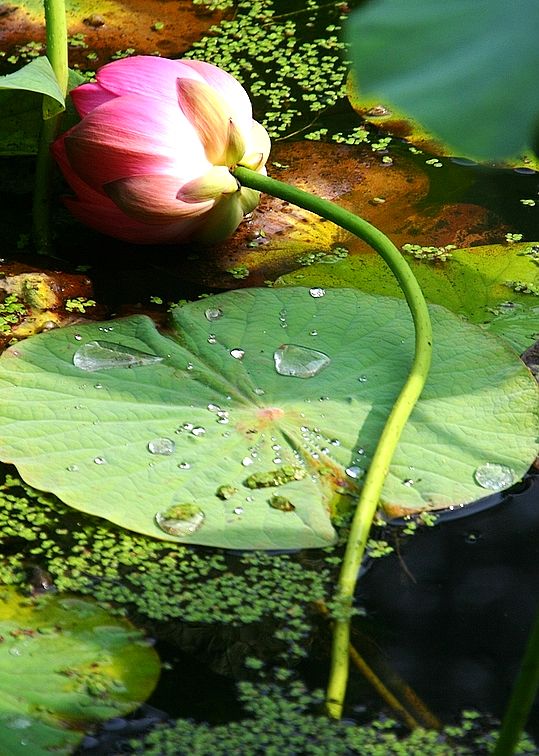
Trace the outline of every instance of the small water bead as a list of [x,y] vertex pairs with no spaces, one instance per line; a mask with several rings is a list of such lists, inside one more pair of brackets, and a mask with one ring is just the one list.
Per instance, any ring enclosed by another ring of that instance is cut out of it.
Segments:
[[192,431],[194,427],[195,426],[191,423],[186,422],[181,426],[183,430],[190,431]]
[[193,370],[193,363],[189,362],[188,362],[186,366],[186,370],[190,371]]
[[309,332],[311,336],[316,336],[318,335],[318,331],[315,329],[314,329]]
[[187,462],[182,462],[177,465],[179,469],[186,470],[191,469],[191,464]]
[[271,447],[272,450],[275,451],[280,451],[282,447],[278,444],[273,444]]
[[184,503],[173,505],[163,512],[158,512],[155,516],[156,523],[161,530],[170,535],[180,537],[184,537],[192,534],[198,530],[203,524],[205,519],[205,515],[202,509],[198,505],[190,503]]
[[119,368],[130,368],[155,364],[163,361],[163,357],[146,353],[117,344],[104,341],[90,341],[79,348],[73,356],[73,364],[79,369],[90,372]]
[[82,340],[82,336],[79,334],[75,334],[74,336],[75,340],[80,341]]
[[219,308],[207,308],[204,313],[207,320],[211,322],[220,319],[223,315],[223,311]]
[[358,377],[358,381],[362,383],[364,383],[368,381],[367,376],[363,375],[362,375]]
[[279,464],[282,463],[282,459],[280,457],[276,457],[271,461],[275,464]]
[[240,506],[238,506],[234,508],[233,513],[237,515],[240,515],[244,513],[244,508]]
[[364,473],[363,469],[356,465],[352,465],[345,469],[345,472],[347,476],[353,479],[357,479],[361,477]]
[[274,363],[276,371],[281,375],[291,377],[296,377],[304,379],[313,377],[319,373],[329,365],[331,361],[328,355],[322,352],[298,345],[292,344],[283,344],[274,353]]
[[74,464],[71,464],[67,466],[66,469],[68,472],[78,472],[80,469],[78,465]]
[[340,446],[340,440],[335,438],[333,439],[331,439],[330,442],[331,445],[336,447]]
[[407,487],[412,487],[415,485],[415,481],[413,479],[407,478],[409,479],[404,479],[402,482],[403,485]]
[[309,293],[311,297],[315,298],[319,298],[324,296],[326,292],[324,288],[318,287],[314,287],[309,289]]
[[478,542],[481,538],[481,534],[477,531],[471,531],[465,535],[465,542],[470,544],[474,544]]
[[253,464],[254,460],[253,461],[252,457],[247,456],[242,459],[241,464],[244,466],[248,466],[252,464]]
[[159,437],[152,440],[148,442],[147,447],[148,451],[152,454],[166,456],[173,454],[176,448],[176,445],[174,441],[168,438],[163,437]]
[[259,396],[261,396],[265,394],[265,393],[264,389],[258,387],[254,389],[254,393]]
[[103,385],[100,383],[96,383],[95,385],[94,383],[94,388],[99,390],[103,388]]
[[206,433],[206,429],[205,428],[200,426],[196,426],[191,429],[191,435],[197,437],[201,437]]
[[279,320],[281,327],[286,328],[287,328],[288,323],[287,322],[287,310],[283,308],[283,309],[280,310],[279,315]]
[[239,348],[235,348],[231,350],[230,349],[230,354],[234,359],[238,359],[239,360],[243,359],[245,352],[243,349]]
[[207,341],[209,344],[213,344],[217,343],[217,340],[215,334],[209,334]]
[[104,457],[98,456],[94,458],[93,461],[95,464],[100,465],[106,464],[106,460]]
[[475,482],[482,487],[494,491],[500,491],[512,485],[515,479],[515,473],[511,468],[505,465],[494,463],[485,463],[477,468],[474,473]]
[[207,409],[211,412],[219,412],[221,409],[219,405],[213,403],[209,403],[207,406]]

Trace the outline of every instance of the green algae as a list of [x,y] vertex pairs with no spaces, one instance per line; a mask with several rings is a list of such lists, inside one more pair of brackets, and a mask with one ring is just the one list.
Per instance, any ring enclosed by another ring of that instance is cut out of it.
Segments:
[[91,595],[101,602],[112,603],[121,614],[132,613],[152,621],[181,620],[185,622],[216,624],[246,624],[258,622],[269,616],[288,630],[287,643],[301,656],[304,652],[300,640],[310,628],[309,617],[314,603],[328,600],[335,566],[331,564],[332,549],[323,550],[312,569],[303,565],[298,554],[230,553],[215,549],[193,548],[155,540],[124,531],[99,519],[70,510],[52,496],[38,492],[7,473],[0,485],[0,545],[4,555],[0,561],[0,582],[6,584],[25,584],[28,563],[37,564],[49,572],[57,589]]
[[[366,725],[360,725],[347,721],[330,720],[320,713],[323,702],[322,691],[310,691],[300,682],[291,678],[290,669],[274,670],[274,676],[277,681],[286,683],[286,690],[274,682],[259,684],[243,682],[238,685],[240,699],[247,716],[242,721],[214,726],[182,719],[158,727],[142,740],[134,740],[129,743],[135,753],[150,756],[173,756],[177,754],[192,753],[198,756],[224,756],[233,753],[276,756],[280,754],[304,754],[312,756],[346,756],[351,753],[365,756],[409,756],[416,753],[425,756],[468,756],[492,753],[494,738],[477,712],[464,712],[458,725],[447,727],[441,732],[418,728],[405,737],[401,726],[393,719],[382,717]],[[519,745],[518,754],[535,753],[537,748],[528,737],[524,736]]]

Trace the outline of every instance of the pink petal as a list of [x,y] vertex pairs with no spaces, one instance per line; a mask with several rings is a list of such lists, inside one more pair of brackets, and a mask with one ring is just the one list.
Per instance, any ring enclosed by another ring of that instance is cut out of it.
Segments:
[[178,222],[159,225],[148,225],[126,215],[110,200],[106,198],[99,205],[70,198],[65,198],[64,202],[73,216],[86,225],[100,232],[121,240],[137,244],[167,244],[180,243],[191,237],[201,223],[201,218],[197,217],[188,219],[183,219]]
[[78,197],[85,197],[91,202],[98,204],[102,200],[110,201],[103,193],[95,190],[82,180],[72,168],[68,159],[65,148],[65,133],[52,144],[51,150],[67,182]]
[[72,90],[70,94],[77,111],[82,118],[103,103],[115,98],[115,95],[102,88],[98,83],[90,83],[79,86]]
[[178,183],[176,177],[163,175],[142,175],[118,180],[105,185],[104,189],[109,197],[129,216],[145,223],[153,225],[167,223],[184,218],[195,218],[208,211],[214,204],[213,198],[207,201],[187,203],[177,199]]
[[69,131],[65,137],[66,153],[72,168],[83,180],[98,190],[105,184],[115,180],[146,173],[176,175],[178,186],[207,171],[209,167],[202,145],[194,129],[175,105],[136,95],[127,95],[107,102],[95,109],[79,124]]
[[203,77],[184,61],[174,60],[152,56],[134,56],[129,58],[121,59],[108,64],[99,69],[97,73],[98,84],[114,95],[137,94],[159,99],[166,99],[172,102],[176,102],[176,80],[181,77],[203,81]]

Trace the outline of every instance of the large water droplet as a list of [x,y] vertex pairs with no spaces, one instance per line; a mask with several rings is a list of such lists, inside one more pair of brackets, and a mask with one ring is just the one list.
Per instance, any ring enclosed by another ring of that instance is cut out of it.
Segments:
[[196,437],[201,437],[206,433],[206,429],[205,428],[200,426],[195,426],[197,427],[193,427],[190,434]]
[[239,348],[235,348],[231,350],[230,351],[230,355],[234,358],[240,360],[244,358],[245,352],[243,349]]
[[173,505],[163,512],[158,512],[155,517],[156,524],[165,532],[170,535],[181,537],[193,534],[203,525],[205,519],[205,515],[203,511],[198,505],[191,503],[181,503],[183,504]]
[[364,473],[363,469],[356,465],[353,465],[345,469],[345,472],[347,476],[353,479],[357,479],[361,477]]
[[319,298],[324,296],[326,292],[324,288],[318,287],[313,287],[315,288],[310,288],[309,293],[311,297],[315,298]]
[[281,375],[302,378],[309,378],[316,375],[330,364],[331,360],[325,353],[302,346],[291,344],[284,344],[275,351],[273,356],[276,371]]
[[477,468],[474,473],[474,478],[477,484],[482,487],[494,491],[501,491],[508,487],[514,482],[515,476],[514,471],[509,467],[505,465],[494,463],[485,463]]
[[153,454],[158,455],[168,456],[174,453],[176,446],[174,441],[168,438],[161,437],[151,440],[147,445],[148,451]]
[[219,308],[210,307],[205,310],[205,316],[208,321],[214,321],[220,319],[223,315],[223,311]]
[[89,341],[74,352],[73,363],[79,369],[90,372],[116,368],[130,368],[162,362],[162,357],[146,353],[117,344],[101,341]]

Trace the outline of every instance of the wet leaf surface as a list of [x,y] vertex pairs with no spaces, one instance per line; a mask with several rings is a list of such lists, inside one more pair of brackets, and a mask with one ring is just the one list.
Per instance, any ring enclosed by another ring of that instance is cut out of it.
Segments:
[[[411,156],[404,153],[391,165],[386,165],[367,148],[309,142],[274,144],[268,171],[273,177],[335,202],[369,221],[388,235],[398,247],[406,243],[466,246],[500,240],[503,236],[503,223],[492,213],[476,204],[461,202],[440,205],[438,201],[429,201],[430,182],[428,174]],[[198,280],[208,287],[231,288],[261,284],[295,268],[309,255],[332,254],[335,247],[344,247],[350,255],[361,254],[371,249],[368,245],[330,223],[308,212],[277,199],[263,195],[260,206],[253,212],[252,218],[243,223],[233,237],[222,244],[200,251],[195,261],[192,255],[179,257],[174,269],[177,274],[189,280]],[[238,279],[238,269],[248,274]]]
[[[23,477],[34,487],[51,491],[75,508],[104,517],[131,530],[170,540],[243,549],[313,547],[330,544],[334,538],[330,517],[337,507],[353,504],[385,419],[407,374],[413,350],[413,331],[405,303],[397,299],[371,296],[352,289],[239,289],[177,309],[171,338],[158,333],[150,319],[138,317],[61,329],[29,339],[7,350],[0,361],[2,460],[15,463]],[[463,505],[520,479],[537,453],[537,385],[523,364],[499,341],[442,308],[433,306],[435,359],[425,392],[404,432],[384,488],[383,507],[391,515]],[[486,465],[487,485],[474,475]]]
[[[533,294],[514,290],[514,286],[520,284],[539,290],[539,266],[536,259],[539,246],[533,243],[508,243],[460,249],[425,248],[415,254],[448,256],[445,260],[416,259],[410,253],[405,255],[428,301],[442,305],[476,323],[488,324],[489,330],[505,338],[519,353],[529,347],[539,336],[539,298]],[[282,277],[277,281],[277,285],[352,287],[368,292],[401,297],[402,293],[394,277],[379,255],[372,252],[350,257],[331,265],[320,263],[305,267]]]
[[144,642],[144,637],[124,619],[113,616],[91,600],[60,594],[47,594],[34,598],[24,597],[13,587],[0,587],[0,686],[1,692],[0,715],[0,744],[2,752],[14,756],[30,753],[40,756],[52,753],[69,754],[82,738],[84,730],[97,722],[123,715],[137,708],[151,693],[158,679],[160,666],[156,652]]

